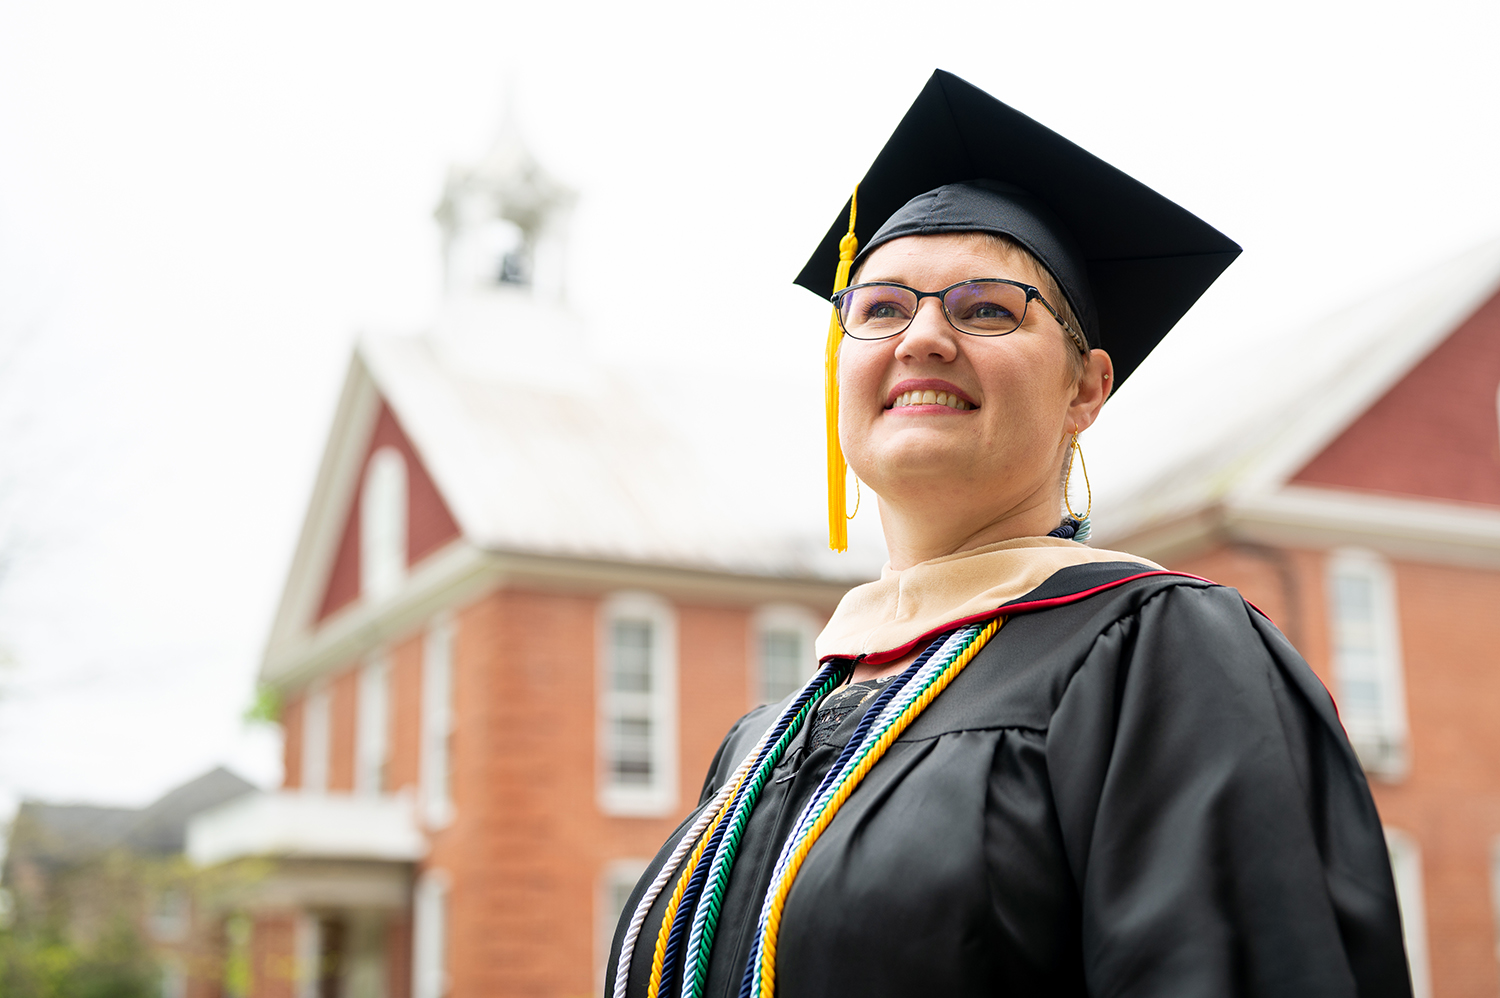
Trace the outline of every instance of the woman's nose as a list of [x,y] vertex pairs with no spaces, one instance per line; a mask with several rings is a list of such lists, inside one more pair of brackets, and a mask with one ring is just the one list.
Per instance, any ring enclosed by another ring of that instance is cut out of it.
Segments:
[[912,359],[923,359],[930,358],[949,361],[956,357],[958,333],[948,321],[940,300],[927,297],[920,302],[911,323],[903,333],[897,351],[898,355]]

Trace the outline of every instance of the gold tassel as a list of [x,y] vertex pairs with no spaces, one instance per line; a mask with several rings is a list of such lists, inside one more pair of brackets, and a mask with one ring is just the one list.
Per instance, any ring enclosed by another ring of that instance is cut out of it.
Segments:
[[[829,546],[832,551],[842,552],[847,550],[846,476],[847,466],[840,444],[838,430],[839,388],[837,375],[839,351],[843,336],[836,305],[831,318],[825,356],[825,398],[827,449]],[[847,286],[852,264],[857,253],[858,240],[855,234],[857,186],[850,199],[849,229],[839,244],[839,258],[833,293],[841,291]]]

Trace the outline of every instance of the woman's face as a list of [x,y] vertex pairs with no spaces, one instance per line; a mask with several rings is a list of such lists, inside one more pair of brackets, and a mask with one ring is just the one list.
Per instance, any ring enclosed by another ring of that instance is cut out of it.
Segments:
[[[1097,350],[1080,378],[1076,351],[1056,319],[1033,301],[1020,328],[1004,336],[982,337],[961,333],[948,323],[936,298],[925,298],[908,330],[879,342],[843,338],[840,355],[839,435],[850,466],[886,503],[928,505],[937,515],[1014,517],[1019,514],[1047,524],[1041,533],[1056,525],[1061,465],[1070,433],[1091,423],[1104,396],[1089,399],[1088,381],[1106,384],[1108,357]],[[972,278],[1006,278],[1037,286],[1051,302],[1050,284],[1027,257],[971,233],[902,237],[873,250],[858,274],[858,281],[893,281],[924,291],[936,291]],[[928,403],[909,393],[941,393],[970,407]]]

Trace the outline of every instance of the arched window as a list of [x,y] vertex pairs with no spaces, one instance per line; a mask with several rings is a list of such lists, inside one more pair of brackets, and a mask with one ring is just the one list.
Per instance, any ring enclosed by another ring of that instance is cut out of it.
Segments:
[[813,642],[821,627],[819,620],[807,609],[793,605],[772,605],[760,609],[755,615],[751,632],[751,700],[754,704],[777,703],[803,687],[817,668]]
[[378,600],[393,594],[405,577],[407,564],[407,472],[404,459],[395,448],[383,447],[373,454],[366,471],[361,499],[360,538],[361,592],[367,599]]
[[1334,677],[1340,717],[1366,771],[1393,778],[1405,774],[1408,761],[1408,735],[1395,580],[1387,562],[1374,552],[1358,549],[1345,549],[1334,552],[1329,560],[1327,578]]
[[600,793],[601,809],[610,814],[653,816],[669,813],[676,804],[677,761],[676,674],[677,642],[675,613],[667,602],[647,593],[619,593],[608,598],[602,606],[599,627],[599,695]]

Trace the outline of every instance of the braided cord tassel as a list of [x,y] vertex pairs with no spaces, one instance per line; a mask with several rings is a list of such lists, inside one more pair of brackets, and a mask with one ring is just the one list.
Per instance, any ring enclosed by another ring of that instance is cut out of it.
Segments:
[[752,957],[757,969],[759,998],[773,998],[777,938],[786,898],[806,856],[843,804],[898,737],[971,661],[1003,624],[1005,618],[997,618],[984,627],[914,700],[882,731],[869,740],[857,757],[853,769],[840,784],[828,803],[794,851],[787,869],[768,892],[765,933]]
[[[648,987],[648,998],[657,998],[660,992],[667,939],[677,911],[695,869],[710,838],[729,810],[731,796],[738,791],[748,773],[750,758],[747,759],[738,778],[721,804],[713,813],[712,822],[693,850],[666,908],[654,951],[652,966]],[[616,974],[616,996],[623,998],[627,987],[629,966],[622,946],[622,958]],[[649,911],[648,907],[643,911],[638,911],[644,923],[644,913]],[[684,842],[691,841],[684,837]]]
[[[956,641],[960,644],[967,635],[956,631],[941,636],[928,644],[911,666],[895,677],[866,711],[841,752],[802,811],[782,847],[770,879],[773,884],[784,870],[796,845],[839,780],[845,773],[853,757],[863,744],[870,729],[892,710],[892,703],[909,683],[920,678],[929,661],[935,658],[940,668],[958,654],[958,646],[949,653],[950,646]],[[754,994],[757,962],[752,959],[747,963],[739,994],[741,998],[750,998]],[[765,929],[765,910],[763,906],[757,921],[757,928],[752,953],[757,952]],[[915,692],[894,705],[896,714],[914,696]]]
[[[836,305],[831,316],[825,355],[825,424],[827,455],[829,544],[831,550],[839,552],[847,551],[846,479],[847,469],[838,434],[838,418],[839,398],[838,369],[839,349],[844,336]],[[858,190],[857,185],[850,199],[849,227],[839,244],[839,262],[836,269],[833,293],[841,292],[846,287],[859,242],[855,232]]]
[[[980,630],[976,625],[943,634],[929,643],[916,660],[894,679],[865,713],[840,754],[800,813],[778,856],[758,918],[751,953],[758,954],[766,932],[770,900],[775,885],[786,871],[798,846],[834,795],[838,786],[859,762],[857,758],[872,738],[878,738],[944,669],[948,667]],[[738,998],[754,998],[758,990],[759,960],[753,956],[746,963]]]
[[[705,982],[724,891],[735,861],[741,839],[759,795],[786,746],[796,734],[796,729],[789,728],[781,743],[756,775],[752,784],[736,803],[733,816],[727,826],[722,844],[715,853],[707,874],[705,890],[694,914],[688,938],[684,966],[683,995],[687,998],[700,998]],[[806,709],[808,715],[815,708],[816,702],[833,689],[831,685],[819,693]],[[839,682],[844,670],[841,666]]]
[[849,667],[842,663],[832,663],[823,668],[784,711],[755,752],[754,774],[736,788],[695,850],[677,885],[659,931],[654,952],[648,998],[656,998],[663,993],[670,994],[674,967],[689,926],[687,914],[693,912],[708,871],[702,860],[703,855],[715,857],[726,828],[721,817],[736,811],[747,799],[751,808],[770,773],[817,703],[845,679]]
[[[650,911],[668,881],[681,865],[689,850],[712,824],[716,824],[727,813],[729,799],[736,792],[774,733],[774,729],[768,729],[713,798],[701,809],[698,819],[681,837],[676,847],[637,905],[622,943],[620,957],[617,963],[612,998],[626,998],[629,971],[641,930]],[[665,920],[670,921],[677,902],[673,900]],[[696,864],[700,849],[694,852],[691,862]]]

